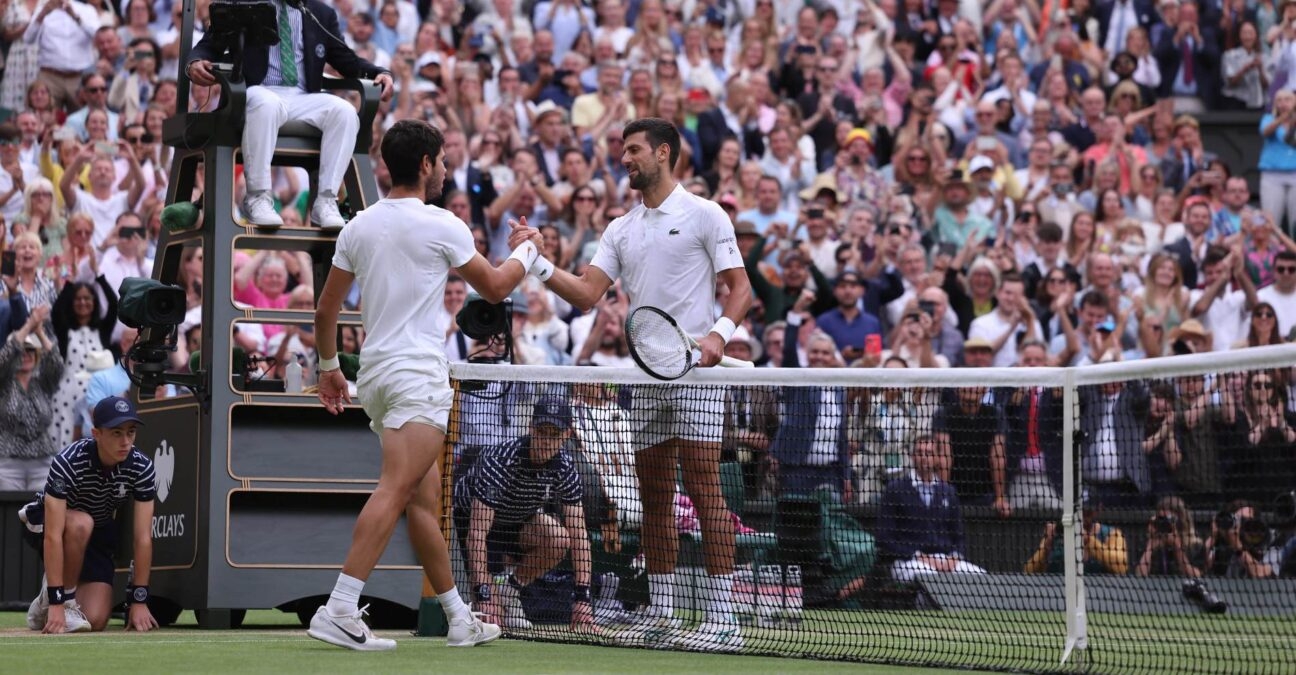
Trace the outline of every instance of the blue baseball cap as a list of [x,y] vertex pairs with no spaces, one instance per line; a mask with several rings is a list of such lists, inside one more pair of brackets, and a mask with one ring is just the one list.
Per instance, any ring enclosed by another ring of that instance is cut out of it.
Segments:
[[537,400],[533,409],[532,426],[549,425],[564,430],[570,429],[572,425],[572,414],[570,406],[564,399],[553,396],[544,396]]
[[132,421],[142,425],[143,423],[134,406],[129,400],[121,397],[112,396],[101,400],[95,407],[93,414],[93,423],[95,428],[106,429],[118,427]]
[[1114,321],[1109,319],[1100,323],[1095,326],[1096,330],[1110,333],[1115,331],[1116,326]]

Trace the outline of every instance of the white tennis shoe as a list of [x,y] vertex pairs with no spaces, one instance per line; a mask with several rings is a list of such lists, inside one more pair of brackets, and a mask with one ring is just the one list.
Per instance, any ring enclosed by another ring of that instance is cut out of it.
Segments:
[[307,634],[311,637],[337,646],[360,651],[383,651],[395,649],[397,645],[394,640],[376,637],[363,619],[368,605],[351,615],[338,617],[329,614],[325,606],[320,607],[312,619]]
[[328,192],[321,192],[314,202],[310,214],[310,221],[324,230],[341,230],[345,225],[345,221],[341,215],[338,206],[336,196]]
[[277,228],[283,226],[283,220],[274,209],[272,194],[268,191],[248,193],[242,202],[241,209],[244,216],[249,222],[255,226],[263,228]]
[[631,620],[626,628],[611,634],[613,640],[627,646],[667,649],[671,648],[676,640],[682,636],[682,624],[680,620],[654,611],[649,607],[631,614]]
[[526,617],[517,589],[506,580],[500,580],[495,583],[495,593],[501,616],[501,627],[510,630],[531,630],[534,626]]
[[47,622],[49,609],[46,578],[42,575],[42,582],[40,591],[37,597],[30,603],[26,618],[27,624],[30,630],[37,631],[42,631]]
[[731,653],[742,651],[743,644],[739,624],[735,621],[718,622],[709,620],[700,625],[694,630],[685,632],[676,637],[673,643],[675,647],[689,651],[704,652]]
[[74,633],[89,632],[92,630],[92,626],[76,601],[72,600],[64,603],[65,626],[64,633]]
[[490,642],[500,637],[502,631],[498,625],[482,622],[480,613],[471,613],[469,619],[450,619],[447,640],[447,645],[451,647],[470,647]]

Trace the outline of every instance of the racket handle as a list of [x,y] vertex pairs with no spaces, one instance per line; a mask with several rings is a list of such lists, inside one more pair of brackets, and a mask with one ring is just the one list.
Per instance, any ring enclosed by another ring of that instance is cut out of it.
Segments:
[[753,362],[726,356],[723,356],[717,365],[721,367],[736,368],[752,368],[755,366]]

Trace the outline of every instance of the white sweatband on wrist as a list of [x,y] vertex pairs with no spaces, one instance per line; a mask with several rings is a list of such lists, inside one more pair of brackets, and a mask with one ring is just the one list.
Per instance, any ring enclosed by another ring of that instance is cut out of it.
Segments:
[[526,241],[513,250],[508,259],[516,260],[522,264],[525,272],[529,272],[532,267],[540,256],[539,251],[534,243],[530,241]]
[[727,317],[723,316],[715,323],[710,332],[719,334],[727,345],[737,328],[734,322]]
[[328,358],[320,358],[317,365],[320,372],[326,372],[340,369],[340,362],[339,357],[335,355],[334,357]]
[[543,282],[546,282],[554,275],[555,267],[551,261],[543,257],[539,257],[532,266],[529,273]]

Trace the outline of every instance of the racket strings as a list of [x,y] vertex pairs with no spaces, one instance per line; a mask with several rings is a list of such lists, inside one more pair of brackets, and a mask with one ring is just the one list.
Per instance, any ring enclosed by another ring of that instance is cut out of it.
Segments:
[[689,369],[691,348],[677,328],[666,318],[652,312],[637,312],[627,323],[627,341],[645,367],[653,371],[660,376],[669,377],[681,375]]

